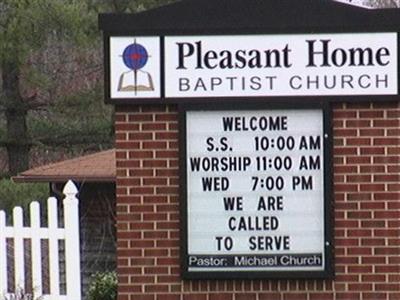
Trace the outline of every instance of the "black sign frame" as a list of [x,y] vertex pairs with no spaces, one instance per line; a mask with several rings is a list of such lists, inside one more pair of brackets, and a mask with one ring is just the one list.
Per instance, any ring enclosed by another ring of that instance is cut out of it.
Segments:
[[[318,101],[303,103],[296,103],[291,99],[287,98],[285,101],[273,102],[257,102],[251,101],[247,103],[226,102],[222,103],[216,103],[206,105],[202,103],[198,104],[183,104],[179,105],[180,158],[180,201],[181,239],[181,274],[184,279],[291,279],[302,279],[304,278],[327,279],[334,277],[334,261],[333,226],[334,222],[333,205],[333,149],[333,143],[331,115],[331,108],[328,102]],[[188,263],[189,256],[188,249],[188,233],[187,206],[188,202],[187,183],[187,164],[186,141],[187,137],[186,118],[186,113],[189,111],[202,110],[200,111],[227,110],[256,110],[293,109],[297,110],[306,109],[314,109],[316,108],[321,109],[323,114],[324,156],[323,160],[324,168],[324,235],[325,239],[324,256],[324,270],[313,271],[305,270],[301,270],[275,271],[271,269],[263,271],[228,271],[224,270],[218,271],[190,271]]]

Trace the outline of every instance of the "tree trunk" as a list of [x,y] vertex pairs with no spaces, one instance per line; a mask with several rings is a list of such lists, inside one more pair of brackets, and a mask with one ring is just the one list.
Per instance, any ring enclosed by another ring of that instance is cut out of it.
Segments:
[[31,144],[27,128],[27,109],[21,96],[19,82],[19,73],[18,64],[11,62],[6,62],[1,66],[2,74],[5,114],[7,126],[7,135],[5,143],[4,142],[7,151],[9,168],[10,175],[15,175],[29,168],[29,155]]

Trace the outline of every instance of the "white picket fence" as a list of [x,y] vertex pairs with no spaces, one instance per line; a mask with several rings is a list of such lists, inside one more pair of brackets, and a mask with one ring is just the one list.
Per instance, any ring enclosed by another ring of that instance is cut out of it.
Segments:
[[[31,262],[30,268],[32,287],[32,295],[27,299],[60,300],[81,300],[80,255],[79,230],[79,212],[77,194],[78,190],[71,180],[65,186],[63,192],[65,196],[63,202],[64,228],[59,227],[57,208],[57,199],[53,197],[48,198],[47,207],[48,227],[41,227],[41,215],[39,203],[34,201],[30,205],[30,227],[24,227],[23,212],[20,207],[15,207],[13,211],[13,226],[6,226],[6,215],[4,211],[0,211],[0,299],[17,299],[14,294],[20,289],[25,290],[26,286],[27,263],[24,243],[27,239],[31,241],[30,252]],[[60,292],[60,253],[59,240],[64,240],[65,256],[65,272],[66,292],[62,296]],[[8,274],[9,270],[7,255],[7,243],[8,239],[13,239],[14,285],[10,287]],[[48,240],[48,268],[44,268],[42,262],[42,240]],[[49,294],[44,294],[43,288],[44,280],[41,275],[48,270]]]

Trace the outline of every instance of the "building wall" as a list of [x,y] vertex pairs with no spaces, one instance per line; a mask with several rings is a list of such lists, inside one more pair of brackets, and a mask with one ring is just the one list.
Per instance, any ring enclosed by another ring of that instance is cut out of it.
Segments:
[[81,252],[82,284],[85,295],[87,294],[87,288],[93,275],[99,272],[111,272],[116,270],[116,244],[115,221],[115,184],[103,182],[101,183],[85,183],[81,184],[79,193],[80,201]]
[[333,104],[334,148],[334,213],[335,267],[336,277],[331,280],[181,280],[179,246],[180,246],[178,144],[178,115],[176,106],[116,106],[117,204],[117,265],[119,277],[118,300],[291,300],[356,299],[391,300],[400,299],[400,103],[375,103],[347,104]]

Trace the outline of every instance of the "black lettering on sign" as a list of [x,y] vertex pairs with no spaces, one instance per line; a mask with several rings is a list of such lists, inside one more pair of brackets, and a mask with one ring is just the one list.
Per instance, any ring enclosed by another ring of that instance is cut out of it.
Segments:
[[198,79],[195,85],[194,90],[195,91],[201,90],[203,91],[207,91],[207,89],[206,85],[203,80],[202,78],[198,78]]
[[184,92],[190,90],[190,88],[189,79],[187,78],[179,78],[179,91]]
[[209,151],[217,151],[215,152],[222,151],[227,151],[229,149],[229,145],[227,144],[228,138],[226,137],[222,137],[216,141],[215,140],[213,137],[208,137],[206,140],[207,147],[206,150]]
[[249,250],[262,250],[267,251],[286,250],[290,250],[290,237],[288,236],[251,236],[249,239]]
[[288,129],[287,122],[287,116],[263,116],[259,117],[255,116],[248,117],[242,116],[238,116],[234,117],[223,117],[222,120],[223,130],[226,131],[283,131]]
[[321,137],[319,136],[302,136],[300,139],[299,151],[300,150],[317,150],[321,149]]
[[277,217],[273,216],[242,216],[240,217],[230,217],[228,220],[228,228],[232,231],[260,231],[277,230],[279,227],[279,221]]
[[387,57],[391,56],[388,48],[382,47],[376,50],[369,47],[363,48],[340,48],[331,47],[329,39],[325,40],[321,39],[322,40],[307,40],[309,53],[308,58],[309,58],[307,67],[329,67],[333,66],[337,67],[350,66],[385,66],[391,62]]
[[312,190],[313,188],[313,177],[311,176],[305,177],[307,176],[293,176],[292,179],[292,188],[294,191],[297,190]]
[[229,156],[223,157],[190,157],[190,167],[191,171],[198,171],[196,172],[202,171],[206,172],[233,171],[247,171],[251,164],[251,157]]
[[226,236],[227,237],[222,237],[216,236],[218,237],[215,237],[217,244],[217,251],[226,250],[230,251],[233,247],[234,242],[233,241],[232,237]]
[[299,171],[300,170],[320,170],[321,166],[320,160],[320,156],[302,156],[300,159]]
[[224,197],[223,199],[225,211],[231,211],[235,210],[238,211],[242,211],[243,209],[243,197]]
[[283,196],[268,196],[266,200],[262,195],[259,199],[257,210],[260,211],[275,211],[279,210],[279,211],[283,210]]
[[222,69],[241,69],[248,68],[252,69],[271,68],[289,68],[293,65],[290,61],[290,54],[291,50],[288,44],[282,48],[276,48],[260,50],[256,49],[241,49],[234,51],[226,49],[220,51],[212,50],[213,49],[207,50],[207,46],[203,47],[202,41],[197,41],[193,43],[176,43],[178,47],[178,65],[175,69],[187,69],[187,61],[191,61],[195,69],[213,69],[217,68]]
[[229,179],[225,177],[202,177],[202,181],[203,191],[224,191],[228,190],[229,186]]
[[213,151],[215,148],[214,143],[214,139],[212,137],[208,137],[206,140],[207,148],[206,147],[207,151]]

